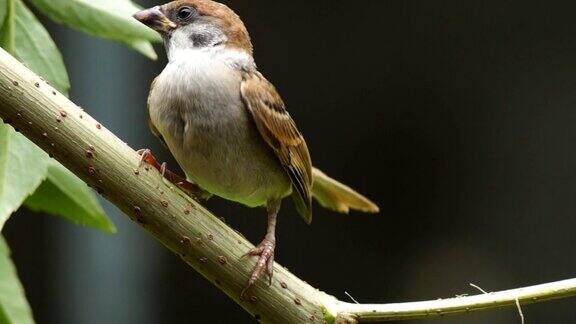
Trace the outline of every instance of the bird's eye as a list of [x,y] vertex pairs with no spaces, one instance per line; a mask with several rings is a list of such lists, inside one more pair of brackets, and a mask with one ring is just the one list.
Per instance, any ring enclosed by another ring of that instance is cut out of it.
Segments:
[[185,7],[180,8],[177,14],[178,18],[181,20],[185,20],[189,19],[192,15],[194,10],[193,8],[185,6]]

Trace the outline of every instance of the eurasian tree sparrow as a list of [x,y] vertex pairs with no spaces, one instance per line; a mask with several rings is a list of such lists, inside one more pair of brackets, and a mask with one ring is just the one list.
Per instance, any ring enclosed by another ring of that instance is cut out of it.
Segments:
[[[314,168],[304,139],[273,85],[258,71],[252,55],[253,51],[249,35],[243,23],[237,15],[225,5],[209,0],[180,0],[138,12],[133,17],[159,32],[163,37],[169,63],[153,83],[148,100],[151,130],[163,140],[186,174],[188,189],[193,183],[209,196],[214,195],[252,207],[265,206],[268,214],[267,232],[261,243],[246,254],[259,257],[247,284],[250,288],[265,271],[271,281],[276,240],[275,235],[276,218],[283,198],[291,196],[299,213],[308,224],[312,219],[312,197],[325,207],[345,213],[352,209],[368,212],[379,212],[378,207],[366,198]],[[152,155],[147,151],[142,159],[157,164]]]

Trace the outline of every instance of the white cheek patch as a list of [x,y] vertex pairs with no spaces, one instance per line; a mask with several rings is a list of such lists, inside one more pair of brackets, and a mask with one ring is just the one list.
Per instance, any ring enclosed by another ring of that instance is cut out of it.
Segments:
[[228,40],[225,34],[215,25],[212,23],[199,21],[176,29],[165,42],[168,55],[173,51],[180,49],[190,49],[194,48],[197,49],[214,47],[224,43]]
[[171,34],[169,39],[166,40],[165,44],[168,57],[171,62],[172,60],[172,56],[177,52],[183,49],[193,48],[193,47],[186,33],[181,29],[177,29]]

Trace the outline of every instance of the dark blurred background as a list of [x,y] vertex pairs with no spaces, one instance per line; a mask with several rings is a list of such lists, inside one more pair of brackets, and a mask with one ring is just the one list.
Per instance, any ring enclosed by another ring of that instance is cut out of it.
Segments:
[[[277,260],[307,282],[346,301],[345,291],[361,302],[401,302],[477,293],[470,282],[492,291],[575,277],[576,177],[576,3],[572,1],[413,1],[375,0],[356,2],[341,0],[287,1],[244,0],[226,2],[242,16],[253,38],[256,60],[262,72],[276,85],[306,138],[316,166],[378,201],[383,211],[378,215],[339,215],[316,207],[313,226],[306,226],[290,207],[284,209],[279,220]],[[113,236],[74,226],[59,219],[22,210],[9,221],[5,232],[38,323],[113,323],[254,322],[246,313],[107,202],[103,202],[120,231]],[[155,63],[121,46],[50,24],[50,30],[62,50],[72,81],[71,98],[135,148],[149,147],[176,168],[175,163],[147,129],[145,104],[150,82],[165,64],[164,51]],[[213,198],[208,207],[255,243],[264,235],[265,217],[263,212]],[[527,323],[568,323],[576,321],[576,299],[568,299],[523,307]],[[521,323],[516,310],[510,309],[413,323]],[[159,4],[155,1],[139,1],[144,7]]]

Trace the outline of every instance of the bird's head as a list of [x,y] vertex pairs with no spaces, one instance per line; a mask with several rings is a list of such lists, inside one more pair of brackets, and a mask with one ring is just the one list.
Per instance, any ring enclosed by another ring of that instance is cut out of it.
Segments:
[[164,39],[167,51],[175,50],[216,47],[221,46],[246,52],[252,56],[252,46],[249,35],[241,19],[228,7],[220,3],[209,0],[179,0],[138,12],[132,17],[160,33]]

